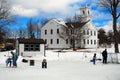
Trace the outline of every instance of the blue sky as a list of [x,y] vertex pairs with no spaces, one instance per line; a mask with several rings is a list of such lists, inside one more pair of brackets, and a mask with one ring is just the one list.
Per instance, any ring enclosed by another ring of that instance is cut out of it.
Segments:
[[[13,16],[14,14],[17,18],[17,21],[19,25],[13,25],[12,29],[15,29],[21,27],[26,27],[27,20],[28,21],[31,17],[34,20],[39,20],[42,24],[46,19],[57,18],[63,20],[67,19],[65,18],[67,17],[71,17],[76,14],[80,14],[80,12],[79,8],[82,7],[86,6],[86,5],[90,7],[91,8],[91,12],[93,17],[93,21],[95,25],[99,28],[103,27],[104,28],[107,30],[108,29],[112,29],[112,18],[110,14],[105,10],[101,8],[100,7],[98,4],[97,0],[8,0],[10,5],[11,5],[12,13]],[[120,18],[118,22],[119,24],[120,22]]]

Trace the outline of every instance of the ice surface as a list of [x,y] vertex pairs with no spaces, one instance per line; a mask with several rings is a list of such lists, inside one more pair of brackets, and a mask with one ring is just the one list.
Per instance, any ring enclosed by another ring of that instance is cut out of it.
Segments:
[[[34,66],[30,66],[29,61],[28,63],[24,63],[20,61],[24,58],[20,56],[19,55],[18,66],[17,68],[6,68],[5,63],[5,58],[6,60],[7,56],[10,56],[10,54],[7,50],[7,52],[0,52],[0,80],[120,80],[120,64],[116,64],[110,63],[106,64],[102,64],[102,61],[97,61],[96,65],[93,65],[93,63],[89,61],[91,60],[94,53],[97,53],[97,58],[102,58],[101,53],[102,50],[105,50],[101,48],[102,49],[98,48],[100,49],[92,49],[79,51],[79,50],[75,52],[70,50],[66,50],[63,52],[61,52],[59,53],[54,50],[47,50],[46,52],[46,56],[48,57],[41,56],[43,55],[38,55],[34,57],[30,58],[23,57],[26,59],[31,60],[29,59],[33,59],[35,60],[35,64]],[[42,59],[43,59],[45,58],[47,59],[48,67],[47,69],[42,69],[41,66]],[[114,52],[113,48],[109,48],[108,51],[108,52],[112,53]]]

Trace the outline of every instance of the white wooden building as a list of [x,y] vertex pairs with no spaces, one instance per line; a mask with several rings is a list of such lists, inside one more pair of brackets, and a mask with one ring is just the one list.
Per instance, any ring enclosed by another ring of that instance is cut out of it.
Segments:
[[16,44],[16,48],[19,55],[22,56],[30,57],[38,55],[43,55],[44,57],[45,53],[45,44],[43,39],[21,39],[21,38],[17,40]]
[[60,28],[65,26],[65,23],[60,21],[56,19],[52,19],[50,20],[42,27],[41,32],[41,38],[45,40],[46,44],[46,48],[69,48],[68,44],[67,46],[65,40],[59,37],[59,33],[60,33],[62,29]]
[[[62,38],[59,36],[60,34],[63,30],[62,28],[65,27],[70,27],[72,24],[74,27],[79,27],[81,28],[78,28],[82,30],[84,34],[84,38],[79,41],[81,41],[80,44],[76,44],[76,46],[78,46],[82,48],[97,48],[98,46],[98,34],[96,26],[93,24],[92,19],[91,11],[89,7],[81,7],[80,10],[80,21],[76,23],[75,22],[73,23],[66,23],[61,21],[57,19],[52,19],[50,20],[42,27],[41,32],[41,38],[45,40],[46,44],[46,47],[49,48],[54,48],[52,49],[59,48],[70,48],[71,46],[70,47],[70,42],[67,41],[67,38],[66,40]],[[76,25],[77,23],[77,26]],[[87,37],[88,36],[90,37]]]

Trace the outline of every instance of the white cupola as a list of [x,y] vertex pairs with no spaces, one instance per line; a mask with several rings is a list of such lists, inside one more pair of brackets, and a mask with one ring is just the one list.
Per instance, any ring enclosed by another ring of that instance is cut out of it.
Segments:
[[80,22],[86,22],[90,20],[91,21],[92,21],[92,17],[90,8],[87,6],[85,7],[81,7],[80,10]]

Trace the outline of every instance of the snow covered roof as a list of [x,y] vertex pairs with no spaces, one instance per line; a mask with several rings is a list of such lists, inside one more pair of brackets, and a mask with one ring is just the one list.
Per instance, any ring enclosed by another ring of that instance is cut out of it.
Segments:
[[53,20],[62,25],[66,25],[65,22],[58,19],[53,19]]
[[55,19],[51,19],[45,23],[49,23],[47,22],[52,21],[64,26],[65,27],[71,27],[71,25],[75,26],[76,27],[82,27],[87,23],[90,21],[84,22],[80,23],[82,22],[68,22],[66,23],[62,20],[54,18]]
[[50,19],[53,21],[57,22],[57,23],[66,27],[67,26],[63,20],[54,18],[55,19]]

